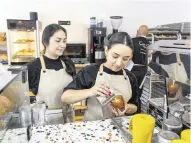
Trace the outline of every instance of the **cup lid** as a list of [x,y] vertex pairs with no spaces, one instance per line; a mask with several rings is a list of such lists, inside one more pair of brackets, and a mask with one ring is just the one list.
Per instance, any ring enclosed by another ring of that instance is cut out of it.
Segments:
[[186,113],[182,115],[182,119],[185,123],[190,124],[191,120],[190,121],[191,117],[190,119],[191,113],[190,112],[188,113]]
[[170,140],[168,141],[175,139],[179,139],[179,136],[175,133],[171,131],[163,130],[159,132],[158,136],[164,138],[162,139]]
[[182,125],[182,124],[180,120],[173,118],[169,118],[171,119],[165,119],[163,122],[165,125],[173,127],[178,127],[176,126],[181,127]]

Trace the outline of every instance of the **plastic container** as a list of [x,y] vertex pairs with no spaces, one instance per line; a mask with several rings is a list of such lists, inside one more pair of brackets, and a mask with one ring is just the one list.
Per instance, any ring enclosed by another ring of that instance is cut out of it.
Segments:
[[44,104],[40,104],[39,103],[35,104],[32,108],[32,113],[33,117],[32,115],[33,126],[42,126],[46,124],[45,111],[46,113],[46,105]]
[[97,19],[97,27],[101,27],[99,28],[103,27],[103,20],[101,19]]
[[172,140],[177,139],[179,139],[179,136],[175,133],[171,131],[170,131],[163,130],[159,132],[158,135],[158,143],[168,143]]
[[21,107],[20,108],[19,115],[20,113],[20,123],[22,127],[27,127],[32,124],[32,120],[31,116],[32,112],[32,108],[30,106],[30,99],[27,92],[26,94],[25,92],[25,98],[23,103]]
[[90,17],[90,28],[96,27],[96,17]]

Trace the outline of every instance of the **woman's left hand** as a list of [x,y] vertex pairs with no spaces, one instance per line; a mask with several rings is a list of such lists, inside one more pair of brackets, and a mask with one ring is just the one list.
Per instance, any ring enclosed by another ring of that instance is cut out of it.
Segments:
[[113,108],[112,106],[112,112],[117,116],[122,116],[127,112],[128,106],[126,102],[125,101],[125,106],[122,112],[120,109],[116,108]]

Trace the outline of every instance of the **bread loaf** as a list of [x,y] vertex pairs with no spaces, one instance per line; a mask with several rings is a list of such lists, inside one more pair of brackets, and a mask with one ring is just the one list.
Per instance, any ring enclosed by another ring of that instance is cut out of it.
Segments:
[[12,110],[12,106],[11,102],[7,97],[3,96],[0,95],[0,115],[4,115],[7,111],[8,112]]

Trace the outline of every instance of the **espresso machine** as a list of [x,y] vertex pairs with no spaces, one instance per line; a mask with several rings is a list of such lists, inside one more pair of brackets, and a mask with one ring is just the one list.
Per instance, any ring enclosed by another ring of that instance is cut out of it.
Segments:
[[89,47],[90,45],[89,54],[89,59],[90,63],[103,63],[105,60],[104,42],[104,40],[105,36],[106,38],[106,28],[104,27],[94,27],[89,29]]

